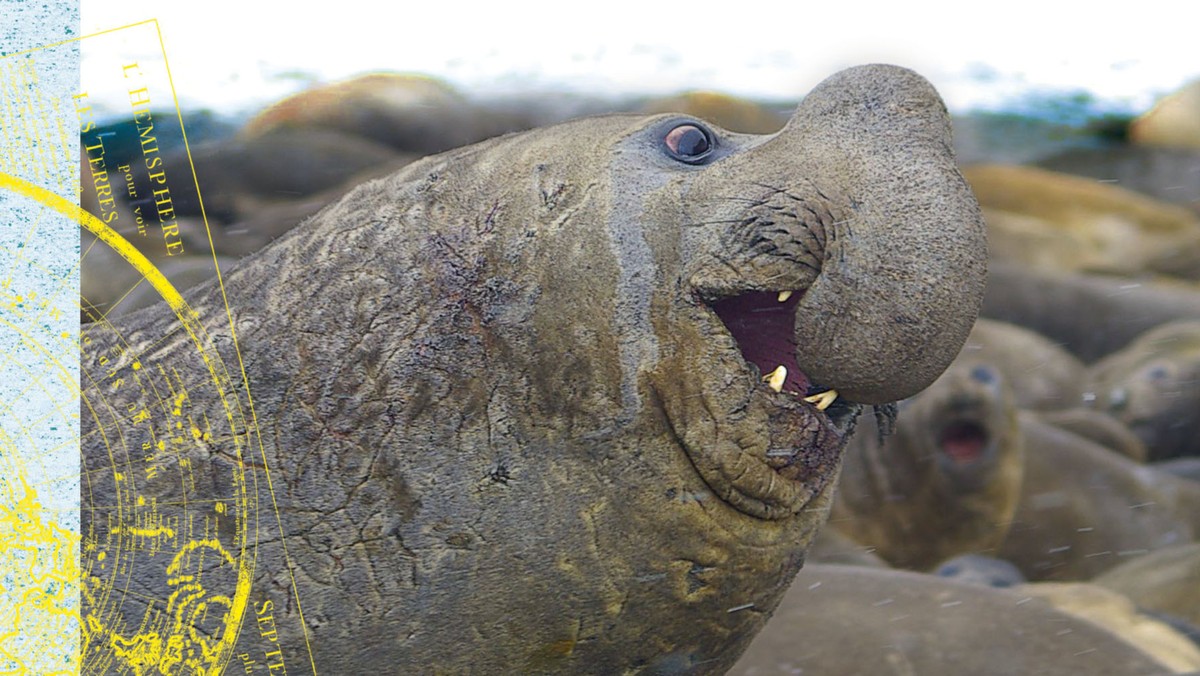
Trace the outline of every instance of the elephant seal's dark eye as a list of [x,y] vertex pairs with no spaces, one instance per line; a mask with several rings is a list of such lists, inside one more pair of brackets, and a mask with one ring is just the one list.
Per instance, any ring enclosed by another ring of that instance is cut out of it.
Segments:
[[711,152],[715,144],[707,131],[694,124],[682,124],[672,129],[665,135],[663,142],[667,151],[674,159],[691,164],[702,162]]
[[989,385],[995,383],[998,379],[998,375],[991,367],[980,365],[974,367],[970,373],[971,378],[982,384]]
[[1151,382],[1161,382],[1167,379],[1169,374],[1167,368],[1161,365],[1157,365],[1147,371],[1146,376]]

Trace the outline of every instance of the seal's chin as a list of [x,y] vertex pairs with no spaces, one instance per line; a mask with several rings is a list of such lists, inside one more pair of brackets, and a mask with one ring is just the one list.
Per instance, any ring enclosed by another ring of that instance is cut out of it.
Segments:
[[[811,384],[797,364],[794,330],[799,293],[763,292],[762,288],[713,296],[700,293],[701,303],[685,302],[689,317],[697,321],[695,332],[678,331],[677,336],[705,336],[704,345],[686,344],[660,363],[655,385],[669,424],[694,467],[715,495],[740,512],[763,519],[785,519],[806,511],[823,510],[840,466],[843,449],[860,407],[823,394],[809,395]],[[679,379],[677,373],[687,373],[690,377]]]

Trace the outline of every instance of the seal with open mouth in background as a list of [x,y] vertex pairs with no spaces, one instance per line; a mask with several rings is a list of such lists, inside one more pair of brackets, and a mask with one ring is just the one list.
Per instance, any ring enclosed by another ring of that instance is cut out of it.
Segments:
[[[409,672],[434,665],[448,673],[722,673],[760,629],[802,563],[807,545],[825,518],[845,436],[860,404],[880,405],[910,396],[931,383],[957,354],[981,305],[987,252],[978,206],[954,164],[947,111],[928,81],[901,67],[874,65],[843,71],[816,88],[775,136],[737,135],[681,115],[596,117],[496,139],[428,158],[359,188],[229,271],[223,279],[271,475],[248,483],[259,506],[277,504],[280,520],[259,518],[250,603],[274,599],[271,647],[289,661],[330,673]],[[104,367],[120,374],[138,355],[171,368],[173,313],[150,309],[114,321],[127,344],[106,352],[107,337],[94,328],[88,353],[116,355]],[[114,536],[103,508],[129,487],[99,480],[108,458],[90,431],[103,423],[85,410],[85,527],[99,543]],[[223,485],[238,452],[223,439],[198,437],[186,449],[188,491]],[[194,288],[188,297],[227,363],[237,363],[216,282]],[[183,493],[179,472],[127,478],[168,519]],[[247,611],[235,651],[256,649],[260,634]],[[193,418],[224,416],[218,402],[182,401]],[[133,566],[127,574],[146,590],[164,576]],[[114,410],[140,403],[106,391]],[[147,431],[135,427],[124,442],[137,449]]]
[[994,551],[1002,541],[1019,503],[1024,462],[1023,442],[1017,420],[1017,404],[1011,386],[999,368],[966,350],[931,387],[900,404],[900,417],[894,434],[881,442],[876,435],[858,433],[849,443],[829,526],[874,549],[875,553],[893,566],[924,571],[956,555]]

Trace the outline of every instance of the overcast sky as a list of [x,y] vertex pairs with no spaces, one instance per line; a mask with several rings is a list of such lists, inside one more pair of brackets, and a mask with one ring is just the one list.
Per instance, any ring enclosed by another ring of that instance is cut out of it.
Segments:
[[485,95],[558,88],[597,94],[662,93],[704,87],[752,97],[796,99],[831,72],[856,63],[886,61],[912,67],[932,79],[955,111],[996,104],[1028,90],[1084,90],[1136,110],[1200,73],[1200,57],[1195,47],[1200,3],[1145,1],[1100,9],[1100,3],[1031,1],[965,4],[918,2],[723,2],[729,11],[720,15],[700,9],[701,3],[600,0],[593,3],[537,2],[398,2],[390,4],[339,0],[322,5],[218,0],[204,2],[140,3],[82,0],[83,35],[157,17],[177,92],[184,106],[204,105],[229,112],[255,107],[299,88],[309,79],[332,80],[370,70],[416,71],[441,76],[465,91]]

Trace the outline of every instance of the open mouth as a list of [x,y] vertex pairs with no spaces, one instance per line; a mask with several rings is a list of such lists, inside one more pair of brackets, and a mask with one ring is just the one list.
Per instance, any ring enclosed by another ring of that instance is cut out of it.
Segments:
[[836,390],[812,382],[799,366],[796,357],[795,318],[796,310],[804,291],[751,291],[715,301],[709,305],[733,337],[746,361],[758,369],[765,388],[810,405],[841,431],[847,433],[847,428],[858,408],[838,398]]
[[804,291],[748,291],[711,302],[709,306],[734,339],[745,362],[756,369],[761,384],[759,395],[768,398],[771,404],[767,430],[771,442],[764,458],[765,464],[785,479],[811,484],[810,489],[821,489],[839,460],[841,448],[852,429],[861,407],[839,398],[836,390],[812,382],[798,365],[795,331],[796,312]]
[[697,287],[685,306],[697,332],[681,334],[683,343],[660,363],[656,376],[656,391],[673,432],[702,479],[722,501],[737,510],[758,518],[785,519],[813,506],[815,500],[827,498],[840,464],[843,450],[861,407],[838,397],[834,390],[814,384],[799,365],[805,345],[798,345],[796,326],[804,291],[718,289]]
[[989,437],[988,431],[977,422],[968,420],[957,420],[943,427],[938,435],[937,442],[942,455],[953,465],[959,467],[968,466],[977,462],[985,456],[988,447]]
[[795,311],[803,292],[750,292],[717,301],[710,306],[733,336],[746,360],[757,367],[771,389],[799,397],[809,395],[810,382],[797,364],[795,355],[797,346],[794,334]]

